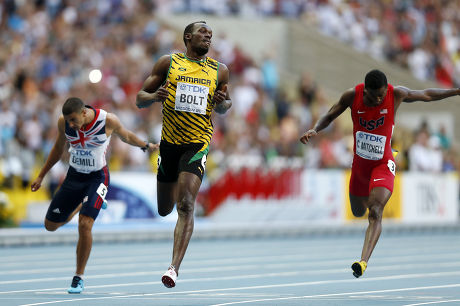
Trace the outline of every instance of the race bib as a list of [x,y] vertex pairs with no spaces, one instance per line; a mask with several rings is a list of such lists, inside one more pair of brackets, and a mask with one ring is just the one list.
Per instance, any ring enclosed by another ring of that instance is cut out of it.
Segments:
[[93,171],[98,170],[98,165],[96,157],[96,152],[91,150],[79,149],[75,149],[71,147],[69,150],[70,154],[69,164],[73,167],[79,172],[84,173],[88,173]]
[[98,195],[99,195],[104,201],[107,193],[107,188],[102,182],[96,191]]
[[193,84],[178,82],[176,90],[175,109],[177,111],[182,111],[200,114],[205,115],[207,107],[207,99],[209,92],[209,88],[205,86]]
[[395,176],[396,165],[394,161],[392,160],[388,160],[387,165],[391,173]]
[[379,160],[383,158],[385,148],[386,140],[386,136],[377,135],[361,131],[357,131],[356,134],[356,154],[361,157],[365,159],[372,160]]

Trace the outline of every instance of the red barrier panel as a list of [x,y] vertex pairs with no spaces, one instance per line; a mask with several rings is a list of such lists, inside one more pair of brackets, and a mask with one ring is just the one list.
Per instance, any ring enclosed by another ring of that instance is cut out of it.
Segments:
[[238,170],[228,170],[218,179],[210,185],[209,189],[201,193],[200,197],[205,209],[205,214],[208,215],[213,211],[228,198],[233,198],[239,200],[246,197],[254,199],[280,199],[294,197],[299,195],[301,191],[301,176],[303,169],[295,168],[272,169],[244,167]]

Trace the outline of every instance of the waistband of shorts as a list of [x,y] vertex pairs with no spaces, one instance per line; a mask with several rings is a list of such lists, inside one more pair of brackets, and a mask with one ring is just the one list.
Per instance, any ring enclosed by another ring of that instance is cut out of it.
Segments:
[[208,145],[208,143],[204,141],[202,142],[194,142],[179,144],[170,143],[170,142],[163,140],[161,140],[160,142],[160,146],[162,144],[167,146],[176,147],[180,147],[195,146],[199,146],[204,147],[202,146]]
[[108,174],[108,168],[109,167],[105,166],[99,170],[86,173],[78,172],[74,167],[70,166],[69,167],[68,174],[83,177],[88,177],[86,178],[93,177],[100,177],[101,175],[105,175],[106,171]]

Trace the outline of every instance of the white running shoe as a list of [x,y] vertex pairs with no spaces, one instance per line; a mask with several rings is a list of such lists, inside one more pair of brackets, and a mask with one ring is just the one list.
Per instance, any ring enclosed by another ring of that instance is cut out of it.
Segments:
[[175,267],[171,265],[162,277],[162,282],[166,288],[171,288],[175,287],[177,278],[177,274],[175,270]]

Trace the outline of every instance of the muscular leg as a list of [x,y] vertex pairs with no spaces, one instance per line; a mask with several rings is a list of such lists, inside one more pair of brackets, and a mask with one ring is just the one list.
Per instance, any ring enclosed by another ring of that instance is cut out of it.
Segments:
[[391,196],[391,192],[387,188],[383,187],[376,187],[371,190],[367,204],[369,211],[369,217],[368,215],[369,224],[366,233],[363,247],[362,251],[361,260],[367,263],[375,247],[381,233],[382,229],[381,222],[384,208]]
[[44,225],[47,231],[55,231],[60,227],[64,225],[70,221],[75,215],[77,213],[81,210],[82,204],[80,203],[77,207],[70,215],[65,222],[53,222],[45,218]]
[[79,224],[78,228],[79,232],[79,239],[77,244],[76,253],[77,258],[76,261],[77,266],[76,269],[76,274],[81,276],[84,272],[91,250],[92,246],[92,228],[94,223],[94,219],[88,216],[80,214],[79,217]]
[[157,182],[157,194],[158,212],[160,216],[167,216],[173,209],[174,205],[177,201],[177,190],[178,182],[168,183]]
[[172,264],[174,266],[177,273],[184,256],[193,231],[194,223],[194,208],[195,200],[201,184],[200,178],[194,174],[186,172],[181,172],[178,179],[177,207],[178,217],[174,233],[174,242]]

